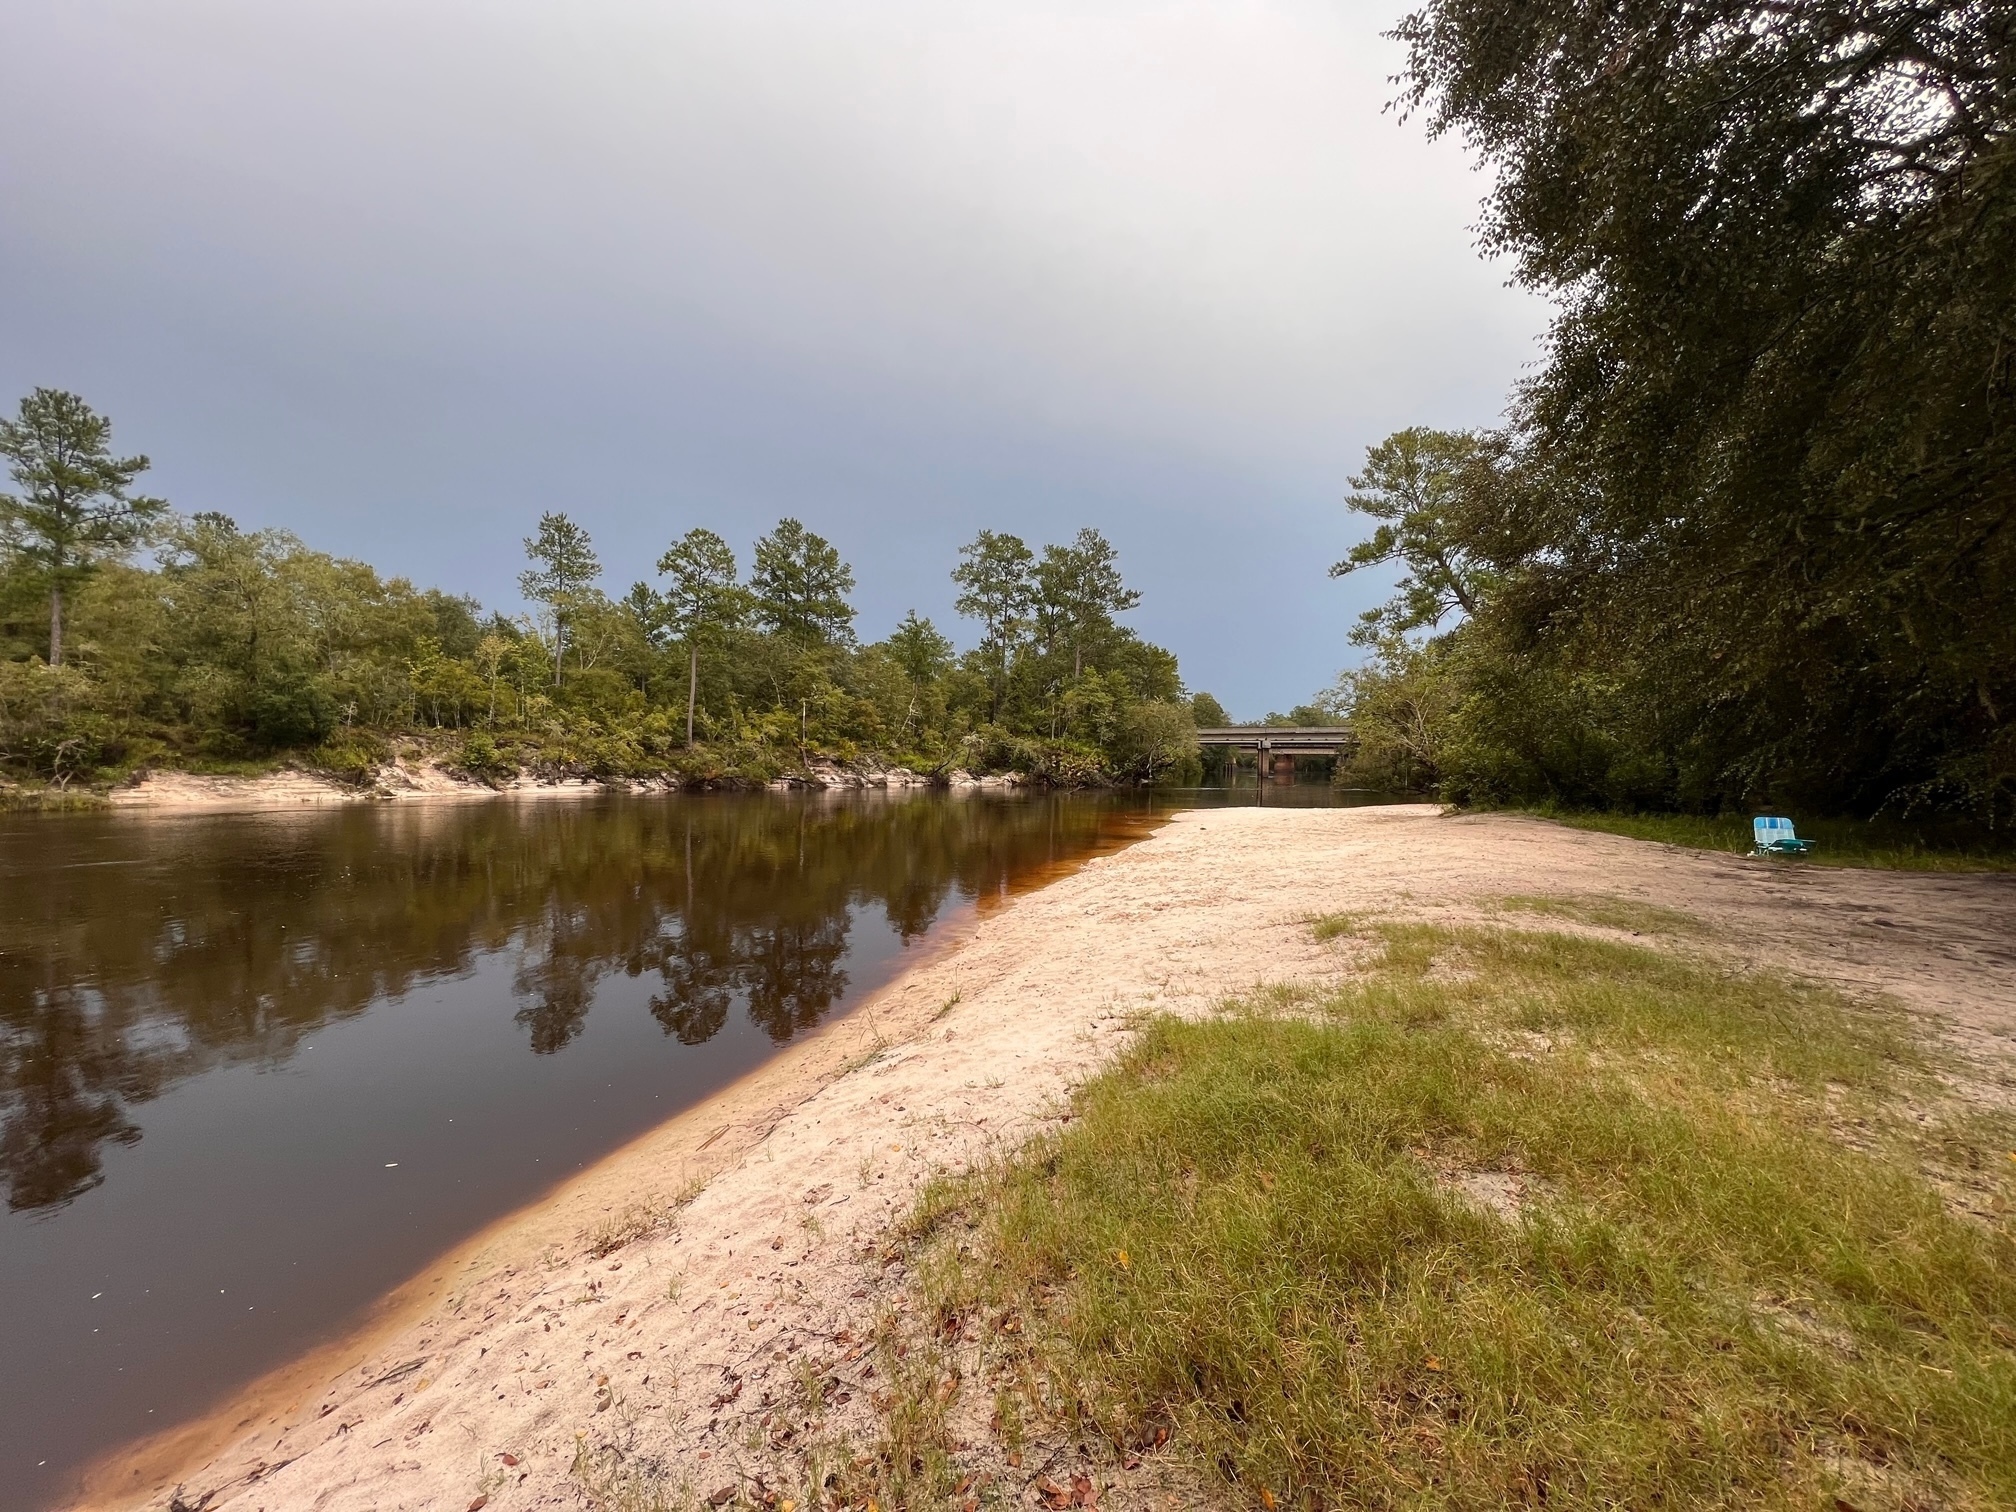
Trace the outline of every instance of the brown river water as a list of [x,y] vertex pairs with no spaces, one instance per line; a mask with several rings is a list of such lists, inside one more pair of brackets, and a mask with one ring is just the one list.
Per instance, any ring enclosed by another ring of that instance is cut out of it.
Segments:
[[[1256,800],[1207,789],[1147,795],[744,795],[508,800],[229,815],[25,815],[0,819],[0,1509],[37,1508],[62,1495],[85,1463],[121,1443],[169,1426],[353,1322],[372,1301],[464,1237],[736,1079],[893,977],[919,945],[959,917],[1141,836],[1169,808]],[[1264,801],[1330,803],[1320,789],[1267,789]]]

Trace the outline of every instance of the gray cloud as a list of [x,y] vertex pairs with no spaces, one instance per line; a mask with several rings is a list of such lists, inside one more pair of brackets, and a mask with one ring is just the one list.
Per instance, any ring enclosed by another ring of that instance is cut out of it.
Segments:
[[1180,652],[1188,679],[1249,713],[1304,697],[1350,657],[1343,631],[1377,585],[1331,585],[1321,572],[1352,534],[1336,502],[1365,445],[1400,424],[1490,422],[1546,314],[1475,255],[1468,232],[1483,185],[1458,152],[1383,112],[1398,54],[1378,37],[1398,8],[1355,4],[580,3],[69,0],[9,9],[0,36],[0,384],[74,386],[117,418],[120,442],[155,455],[158,487],[185,509],[218,507],[417,578],[507,602],[521,537],[540,508],[565,507],[587,522],[617,572],[635,576],[673,533],[705,520],[742,542],[788,511],[835,538],[858,564],[865,631],[877,634],[911,605],[948,621],[952,549],[983,523],[1050,538],[1090,522],[1109,532],[1147,595],[1138,623]]

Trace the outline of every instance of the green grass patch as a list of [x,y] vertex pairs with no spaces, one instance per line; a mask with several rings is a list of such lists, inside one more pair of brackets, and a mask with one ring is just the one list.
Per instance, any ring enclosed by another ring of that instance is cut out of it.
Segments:
[[92,810],[107,807],[104,796],[86,787],[74,786],[65,788],[36,781],[20,783],[8,782],[0,785],[0,812],[26,811],[59,812]]
[[[1554,1507],[2004,1507],[2016,1504],[2016,1174],[2003,1125],[1958,1118],[1926,1136],[1898,1105],[1932,1095],[1932,1069],[1900,1016],[1781,976],[1738,976],[1631,945],[1534,931],[1384,926],[1384,960],[1361,982],[1290,1009],[1250,1002],[1206,1023],[1156,1019],[1121,1063],[1080,1090],[1071,1123],[994,1171],[941,1184],[925,1201],[924,1303],[940,1316],[992,1320],[999,1379],[1024,1382],[1028,1407],[1133,1444],[1158,1422],[1196,1463],[1283,1507]],[[1996,1220],[1955,1216],[1920,1166],[1959,1139],[1985,1142],[1970,1152],[2000,1194]],[[1835,1133],[1856,1119],[1856,1148]]]
[[1330,913],[1311,917],[1308,921],[1314,938],[1320,942],[1327,942],[1342,937],[1351,936],[1357,932],[1356,922],[1351,915],[1343,913]]
[[[1801,861],[1811,864],[1899,870],[2016,871],[2016,835],[1956,821],[1810,819],[1793,816],[1798,834],[1816,845]],[[1628,814],[1539,809],[1528,811],[1568,826],[1690,848],[1750,855],[1753,841],[1751,818],[1741,815]]]
[[1703,933],[1705,926],[1692,914],[1639,900],[1603,895],[1513,895],[1499,899],[1496,906],[1502,910],[1550,916],[1629,933],[1680,936]]

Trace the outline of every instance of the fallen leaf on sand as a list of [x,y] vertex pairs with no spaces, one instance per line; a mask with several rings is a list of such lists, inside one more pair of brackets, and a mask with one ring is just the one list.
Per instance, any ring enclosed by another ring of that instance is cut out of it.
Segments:
[[467,1512],[480,1512],[488,1503],[488,1494],[478,1494],[468,1505]]

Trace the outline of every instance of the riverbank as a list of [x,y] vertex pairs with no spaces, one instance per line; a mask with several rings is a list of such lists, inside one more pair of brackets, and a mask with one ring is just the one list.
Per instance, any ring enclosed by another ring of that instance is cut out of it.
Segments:
[[1628,939],[1663,917],[1699,921],[1688,947],[1739,965],[1787,968],[1857,994],[1889,993],[1959,1056],[1966,1096],[2005,1107],[2016,1083],[2016,889],[2006,877],[1830,871],[1658,848],[1511,815],[1444,818],[1427,805],[1349,810],[1201,810],[1178,815],[1148,839],[996,909],[846,1019],[447,1257],[388,1301],[371,1328],[270,1379],[201,1423],[100,1468],[82,1505],[167,1507],[178,1484],[185,1506],[291,1509],[588,1506],[591,1483],[607,1497],[730,1500],[800,1483],[805,1451],[874,1442],[891,1401],[869,1340],[917,1299],[898,1236],[927,1182],[1012,1151],[1061,1120],[1069,1090],[1109,1064],[1147,1013],[1206,1016],[1224,997],[1282,981],[1320,992],[1352,979],[1360,958],[1308,924],[1316,914],[1458,927],[1511,919],[1506,899],[1544,900],[1549,928]]
[[911,790],[937,786],[954,790],[1001,789],[1021,785],[1017,777],[976,776],[962,770],[927,775],[904,767],[814,760],[800,770],[766,781],[696,779],[677,774],[635,778],[601,778],[544,775],[527,770],[480,779],[427,756],[402,756],[378,767],[362,781],[351,782],[305,768],[286,768],[255,775],[209,774],[160,769],[147,771],[131,784],[97,793],[47,791],[38,800],[24,796],[15,806],[67,809],[103,806],[118,810],[161,812],[234,812],[427,800],[473,800],[498,797],[537,798],[590,796],[615,791],[635,794],[726,790],[825,791]]

